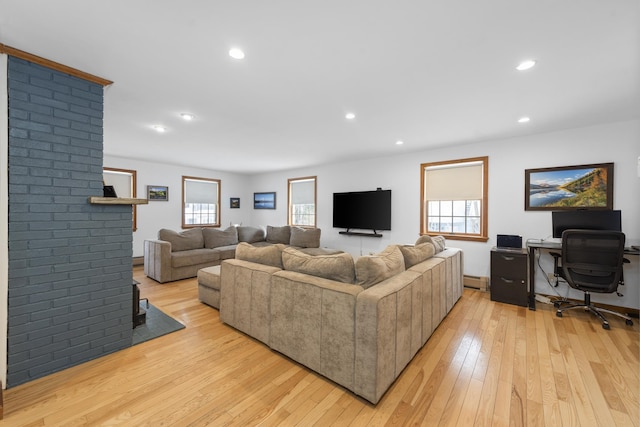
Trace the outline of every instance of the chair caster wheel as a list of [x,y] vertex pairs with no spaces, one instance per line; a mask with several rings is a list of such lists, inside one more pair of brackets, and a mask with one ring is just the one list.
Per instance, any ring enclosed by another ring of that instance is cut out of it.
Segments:
[[563,315],[561,311],[557,311],[556,314],[557,317],[563,317]]
[[559,302],[554,302],[553,304],[555,308],[559,308],[561,305],[561,303]]
[[626,319],[626,325],[632,326],[633,325],[633,321],[628,319]]
[[602,327],[604,328],[602,329],[609,330],[610,330],[610,325],[607,323],[603,323]]

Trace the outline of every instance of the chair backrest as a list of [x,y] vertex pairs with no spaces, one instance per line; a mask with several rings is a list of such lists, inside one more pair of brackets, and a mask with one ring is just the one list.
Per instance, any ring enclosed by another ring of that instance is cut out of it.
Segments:
[[562,267],[565,278],[571,287],[585,291],[605,293],[611,293],[616,291],[622,274],[625,237],[624,233],[615,231],[569,229],[562,233]]

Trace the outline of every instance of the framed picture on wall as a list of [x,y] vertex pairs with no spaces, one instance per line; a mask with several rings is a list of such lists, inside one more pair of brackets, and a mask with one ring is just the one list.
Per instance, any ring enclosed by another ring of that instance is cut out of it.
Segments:
[[230,208],[233,209],[240,208],[240,198],[230,198]]
[[560,210],[583,209],[613,209],[613,163],[604,163],[602,164],[595,164],[533,169],[525,169],[525,210]]
[[276,209],[276,192],[261,192],[259,193],[254,193],[254,209]]
[[168,186],[155,186],[149,185],[151,186],[147,186],[147,197],[149,201],[168,201]]

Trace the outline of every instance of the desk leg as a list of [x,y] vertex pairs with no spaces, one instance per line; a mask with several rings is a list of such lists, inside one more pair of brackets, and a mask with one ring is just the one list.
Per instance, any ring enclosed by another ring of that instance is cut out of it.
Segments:
[[535,289],[535,252],[536,248],[529,246],[529,307],[530,310],[536,310]]

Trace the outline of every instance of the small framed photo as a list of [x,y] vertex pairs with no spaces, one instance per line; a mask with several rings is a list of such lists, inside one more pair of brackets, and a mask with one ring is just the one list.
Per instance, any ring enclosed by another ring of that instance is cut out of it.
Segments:
[[147,188],[147,197],[149,201],[168,201],[168,186],[160,186],[148,185]]
[[240,208],[240,198],[230,198],[230,207],[231,209],[235,209]]
[[276,209],[276,192],[261,192],[259,193],[254,193],[254,209]]

